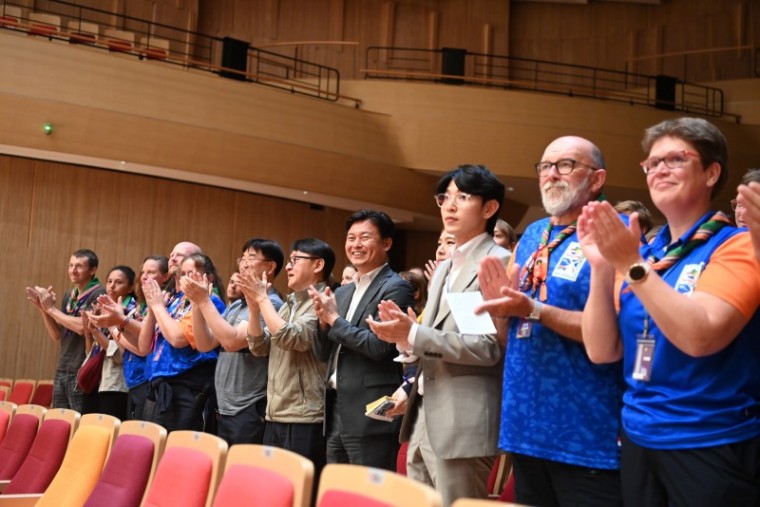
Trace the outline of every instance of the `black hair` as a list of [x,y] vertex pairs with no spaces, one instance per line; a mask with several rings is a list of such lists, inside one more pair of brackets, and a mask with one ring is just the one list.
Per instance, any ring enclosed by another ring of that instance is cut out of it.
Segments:
[[127,280],[130,285],[134,285],[136,276],[135,271],[131,267],[124,265],[118,265],[113,267],[109,270],[108,275],[114,271],[120,271],[126,276]]
[[369,209],[360,209],[352,214],[346,221],[346,230],[349,230],[353,224],[357,222],[370,221],[379,231],[381,238],[389,238],[393,239],[395,232],[395,226],[393,220],[385,213],[381,211]]
[[306,253],[312,256],[324,260],[324,266],[322,270],[322,275],[323,281],[328,282],[335,264],[335,255],[333,249],[325,242],[316,238],[303,238],[295,241],[291,246],[292,251],[297,251]]
[[274,273],[274,278],[278,275],[284,264],[284,253],[280,245],[277,241],[260,238],[252,238],[245,243],[242,249],[243,254],[251,249],[260,252],[269,260],[275,262],[276,266]]
[[481,197],[483,204],[494,199],[498,205],[497,211],[488,220],[484,231],[492,235],[499,216],[499,212],[503,204],[505,193],[505,187],[489,169],[482,165],[476,165],[464,164],[444,175],[439,181],[436,187],[436,194],[445,193],[449,185],[453,180],[459,190],[472,195]]
[[76,258],[87,258],[89,268],[97,268],[99,264],[99,260],[97,254],[93,251],[89,249],[80,249],[73,252],[72,256]]

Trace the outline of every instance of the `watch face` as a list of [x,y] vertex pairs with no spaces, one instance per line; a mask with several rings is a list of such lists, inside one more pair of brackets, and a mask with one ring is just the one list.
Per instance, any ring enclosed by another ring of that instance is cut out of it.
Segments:
[[645,267],[641,265],[633,265],[629,270],[629,278],[634,281],[638,281],[643,279],[646,275],[647,271]]

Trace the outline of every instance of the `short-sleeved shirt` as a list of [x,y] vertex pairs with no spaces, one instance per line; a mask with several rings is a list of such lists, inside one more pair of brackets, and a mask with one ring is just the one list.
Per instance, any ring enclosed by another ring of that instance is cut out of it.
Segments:
[[[147,357],[146,368],[146,373],[152,381],[157,378],[177,376],[205,363],[216,361],[218,353],[216,349],[206,352],[200,352],[191,345],[179,348],[172,346],[163,336],[157,323],[153,334],[155,343]],[[188,341],[192,344],[195,340],[192,336],[192,315],[190,301],[181,291],[172,296],[167,305],[167,311],[179,324]],[[219,313],[223,313],[225,309],[225,303],[215,294],[211,294],[211,300]]]
[[[539,458],[591,468],[619,469],[619,426],[622,390],[621,364],[595,365],[588,358],[583,345],[562,336],[538,322],[532,323],[530,337],[516,338],[522,319],[513,318],[510,322],[505,360],[499,447],[505,450]],[[547,304],[571,311],[583,311],[589,292],[590,267],[582,253],[576,234],[571,234],[550,253],[547,281]],[[521,239],[513,257],[515,263],[524,267],[537,248],[550,219],[546,218],[530,225]],[[553,226],[549,241],[555,238],[566,226]],[[525,291],[530,297],[533,291]]]
[[[81,335],[65,327],[61,326],[60,351],[56,370],[64,372],[77,373],[85,358],[85,338]],[[80,316],[82,311],[91,309],[92,305],[100,295],[105,294],[105,290],[102,286],[98,286],[88,293],[84,298],[79,300],[69,308],[69,303],[71,296],[71,291],[66,292],[62,301],[61,310],[67,315],[76,317]]]
[[[251,354],[246,344],[242,350],[230,353],[220,348],[215,375],[215,383],[219,413],[226,416],[233,416],[258,401],[267,397],[268,356],[258,357]],[[241,299],[231,304],[224,313],[225,320],[234,328],[242,321],[248,321],[249,315],[245,299]],[[271,291],[268,296],[276,311],[284,304],[277,292]],[[261,321],[262,330],[266,326],[262,316]]]
[[[735,307],[749,322],[733,341],[722,350],[704,357],[693,357],[684,353],[668,340],[652,319],[648,317],[648,337],[655,340],[650,381],[632,379],[638,338],[642,333],[647,312],[633,292],[624,288],[620,296],[619,325],[624,343],[624,375],[627,387],[624,397],[623,426],[630,439],[638,445],[659,449],[674,449],[708,447],[743,441],[760,435],[760,316],[757,311],[760,300],[760,267],[756,261],[749,236],[744,230],[726,226],[704,243],[687,254],[659,276],[678,292],[690,296],[695,292],[705,292],[721,299]],[[668,250],[682,244],[706,216],[672,246],[669,228],[664,228],[651,244],[643,246],[641,252],[645,259],[651,254],[660,259]]]

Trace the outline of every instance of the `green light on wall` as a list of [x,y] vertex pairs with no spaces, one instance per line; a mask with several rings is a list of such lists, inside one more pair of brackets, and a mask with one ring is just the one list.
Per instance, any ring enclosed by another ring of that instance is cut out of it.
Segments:
[[50,135],[53,133],[54,129],[53,125],[51,123],[47,122],[43,124],[43,133],[46,135]]

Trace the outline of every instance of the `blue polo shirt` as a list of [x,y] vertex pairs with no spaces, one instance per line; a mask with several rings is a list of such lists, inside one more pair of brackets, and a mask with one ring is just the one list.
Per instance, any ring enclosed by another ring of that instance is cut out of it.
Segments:
[[[643,331],[644,319],[648,314],[634,293],[623,288],[620,299],[619,325],[624,343],[624,374],[627,387],[624,397],[623,427],[630,439],[640,446],[657,449],[677,449],[715,446],[746,440],[760,435],[760,321],[757,310],[760,273],[745,229],[726,226],[704,243],[685,255],[666,271],[659,273],[663,280],[678,292],[689,296],[696,290],[708,292],[733,304],[749,308],[750,321],[734,340],[722,350],[706,357],[692,357],[682,352],[669,341],[652,319],[648,319],[648,336],[655,341],[650,380],[646,382],[632,379],[636,356],[637,338]],[[642,257],[662,258],[667,251],[683,243],[701,223],[712,214],[708,214],[680,239],[671,245],[670,229],[666,226],[650,245],[641,248]]]
[[[597,366],[589,361],[583,345],[566,338],[539,323],[532,323],[531,336],[524,338],[516,338],[521,319],[510,320],[504,373],[499,447],[505,450],[544,459],[591,468],[619,469],[619,428],[622,388],[621,363]],[[550,255],[547,280],[548,299],[546,303],[566,310],[581,311],[585,306],[589,291],[590,268],[581,251],[577,236],[573,234],[565,239]],[[515,262],[523,267],[538,246],[549,218],[530,224],[515,250]],[[550,234],[551,242],[566,226],[554,226]]]

